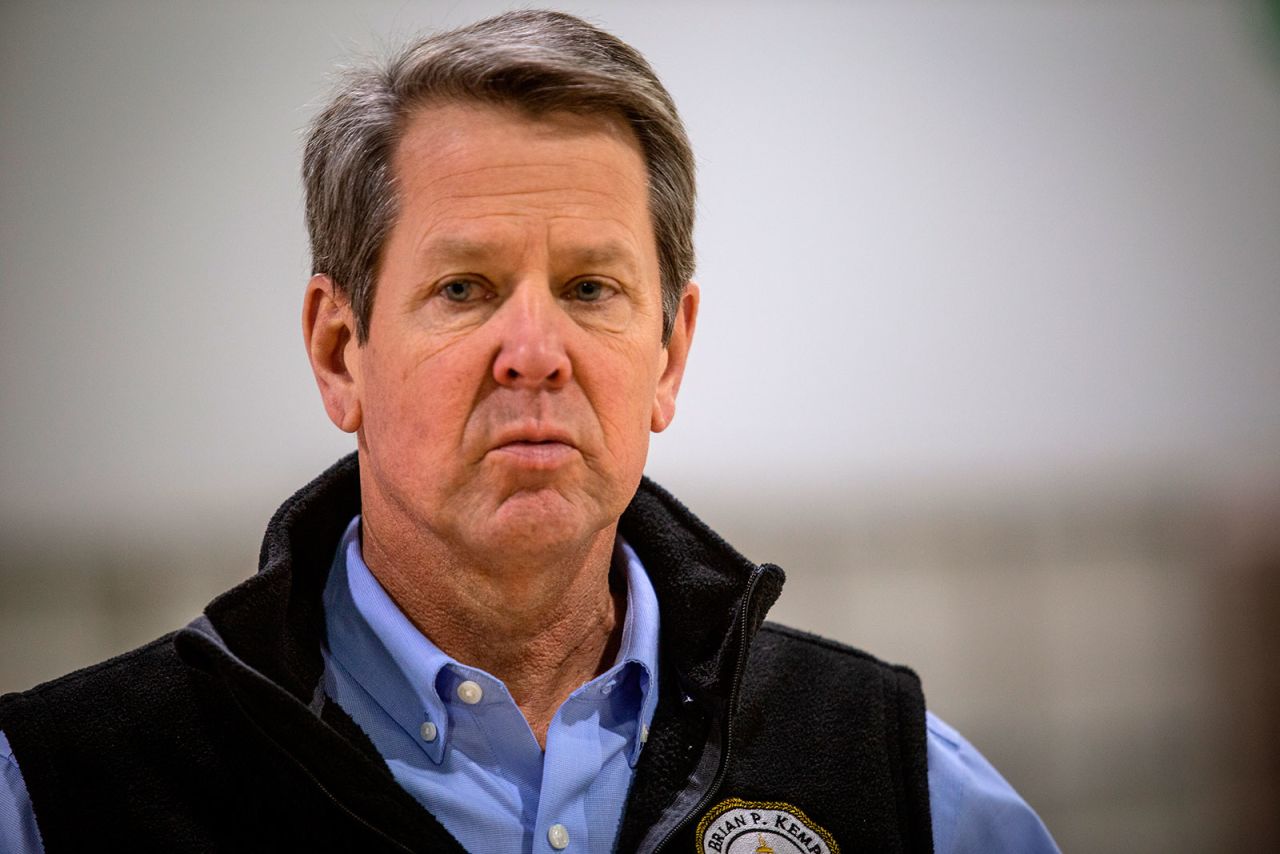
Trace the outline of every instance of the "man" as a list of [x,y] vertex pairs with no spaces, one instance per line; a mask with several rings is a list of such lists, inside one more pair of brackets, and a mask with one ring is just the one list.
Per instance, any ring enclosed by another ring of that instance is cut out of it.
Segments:
[[834,643],[761,622],[783,583],[779,568],[751,564],[643,476],[649,434],[670,424],[700,305],[692,276],[693,161],[671,98],[633,48],[562,13],[516,12],[419,42],[382,67],[352,75],[311,129],[304,169],[315,272],[304,298],[303,335],[328,416],[356,437],[358,450],[287,501],[268,527],[259,574],[212,602],[196,622],[133,653],[0,701],[0,844],[7,850],[81,851],[92,847],[169,850],[538,851],[1055,851],[1039,820],[967,743],[926,712],[915,675]]

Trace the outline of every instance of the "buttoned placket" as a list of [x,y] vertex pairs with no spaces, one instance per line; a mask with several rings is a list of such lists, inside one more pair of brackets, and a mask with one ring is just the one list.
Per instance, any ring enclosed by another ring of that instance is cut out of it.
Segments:
[[[637,662],[628,661],[619,664],[571,694],[555,715],[548,731],[536,827],[544,835],[534,834],[534,851],[553,852],[583,850],[593,842],[589,831],[588,800],[583,795],[593,782],[575,774],[577,764],[567,759],[588,745],[598,743],[599,735],[587,736],[581,726],[587,720],[612,732],[620,729],[626,732],[626,744],[619,745],[624,757],[632,767],[647,734],[646,704],[642,702],[647,679],[647,670]],[[601,840],[595,840],[594,851]]]

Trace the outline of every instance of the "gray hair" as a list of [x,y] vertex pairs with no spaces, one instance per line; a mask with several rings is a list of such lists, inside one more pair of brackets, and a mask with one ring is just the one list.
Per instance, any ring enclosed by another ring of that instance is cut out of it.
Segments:
[[314,273],[327,274],[352,305],[358,343],[367,341],[381,250],[398,212],[398,192],[391,160],[412,110],[432,101],[470,101],[513,105],[537,115],[563,110],[580,114],[617,113],[638,137],[648,172],[649,206],[657,246],[662,295],[664,345],[670,338],[681,297],[694,269],[693,231],[695,200],[694,161],[689,141],[672,99],[642,55],[623,41],[576,17],[559,12],[528,10],[511,12],[418,41],[381,64],[349,71],[328,107],[313,122],[306,143],[303,170]]

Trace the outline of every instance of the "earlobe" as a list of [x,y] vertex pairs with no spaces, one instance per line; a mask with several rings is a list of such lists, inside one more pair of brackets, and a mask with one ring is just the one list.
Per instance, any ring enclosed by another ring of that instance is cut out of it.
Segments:
[[665,430],[674,419],[676,400],[687,362],[688,355],[695,329],[700,300],[700,291],[696,283],[688,282],[679,306],[670,339],[665,348],[665,364],[659,378],[651,418],[651,431],[656,433]]
[[303,307],[302,328],[309,359],[327,413],[335,425],[345,432],[355,432],[361,425],[358,373],[359,349],[355,334],[355,320],[349,302],[327,275],[314,275],[308,283]]

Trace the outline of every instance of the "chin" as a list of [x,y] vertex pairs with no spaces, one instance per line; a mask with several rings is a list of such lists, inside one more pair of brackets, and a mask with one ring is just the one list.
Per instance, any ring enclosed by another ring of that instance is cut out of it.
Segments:
[[485,538],[489,544],[508,553],[536,553],[559,550],[581,542],[604,527],[597,518],[604,514],[587,512],[590,508],[581,500],[575,501],[550,488],[520,490],[507,497],[494,512],[490,521],[490,536]]

